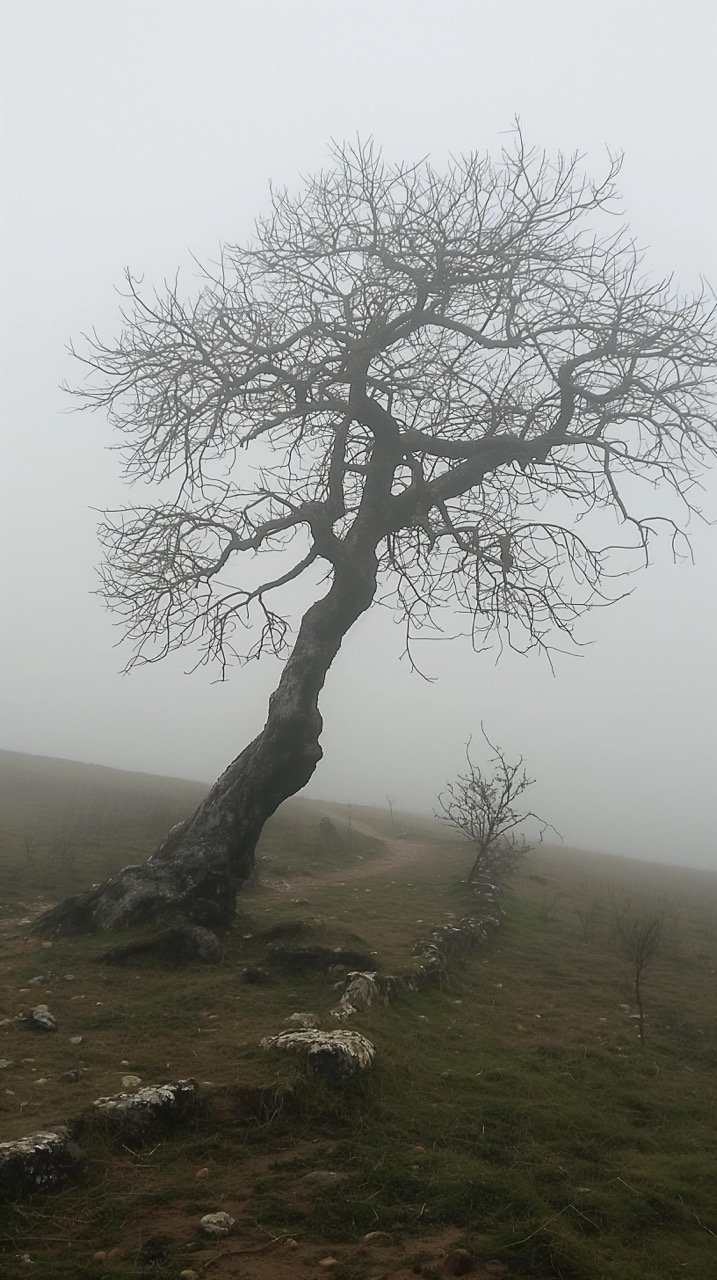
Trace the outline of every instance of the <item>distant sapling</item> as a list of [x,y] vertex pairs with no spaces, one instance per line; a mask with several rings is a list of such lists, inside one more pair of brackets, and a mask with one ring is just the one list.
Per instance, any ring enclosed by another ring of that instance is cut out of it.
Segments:
[[522,811],[517,807],[523,795],[535,780],[527,776],[522,755],[514,762],[510,762],[501,748],[492,743],[481,724],[482,736],[493,753],[484,769],[474,762],[470,754],[471,739],[466,745],[467,771],[448,784],[437,798],[436,816],[461,833],[472,845],[474,856],[466,881],[470,885],[479,876],[496,878],[514,869],[531,846],[520,829],[527,820],[532,819],[539,824],[539,842],[550,825],[531,810]]

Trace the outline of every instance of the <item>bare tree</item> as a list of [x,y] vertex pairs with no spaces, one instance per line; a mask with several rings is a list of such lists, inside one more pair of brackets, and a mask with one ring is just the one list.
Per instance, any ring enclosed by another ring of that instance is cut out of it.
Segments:
[[620,954],[629,965],[630,981],[638,1012],[638,1027],[640,1042],[644,1048],[645,1036],[645,1024],[643,994],[643,981],[662,946],[665,926],[665,910],[629,901],[616,910],[614,918],[614,934]]
[[[712,412],[715,353],[714,309],[710,296],[682,297],[669,282],[643,277],[635,243],[611,221],[617,162],[597,184],[582,176],[579,161],[527,150],[519,133],[497,161],[471,154],[439,172],[428,163],[388,166],[372,144],[336,148],[330,168],[305,182],[298,196],[277,189],[249,244],[225,248],[192,297],[176,281],[153,293],[128,273],[121,335],[109,343],[92,334],[79,354],[88,374],[79,392],[86,407],[106,412],[120,439],[137,502],[104,518],[104,592],[132,648],[129,666],[195,644],[199,661],[216,661],[223,674],[232,659],[269,652],[288,655],[262,731],[227,768],[193,816],[172,832],[144,867],[127,869],[96,891],[58,909],[44,923],[48,929],[75,931],[133,922],[167,909],[230,917],[236,885],[249,874],[262,825],[282,801],[305,785],[321,757],[319,695],[346,633],[376,599],[393,605],[405,620],[407,653],[414,662],[416,633],[437,626],[439,610],[462,611],[476,648],[495,636],[518,649],[549,648],[589,608],[615,598],[614,579],[646,560],[655,529],[654,487],[676,494],[686,519],[695,509],[696,478],[717,448]],[[301,583],[309,605],[294,636],[285,588]],[[142,502],[140,484],[158,485],[156,501]],[[679,522],[661,520],[679,550]]]
[[478,877],[499,878],[515,868],[530,847],[519,828],[531,818],[540,824],[540,839],[548,825],[530,810],[522,811],[518,808],[521,798],[534,781],[526,773],[522,756],[514,763],[509,762],[503,750],[491,742],[481,724],[483,737],[493,753],[485,768],[478,766],[470,756],[470,740],[466,747],[467,771],[448,784],[437,800],[436,816],[457,830],[470,842],[473,858],[466,880],[469,885]]

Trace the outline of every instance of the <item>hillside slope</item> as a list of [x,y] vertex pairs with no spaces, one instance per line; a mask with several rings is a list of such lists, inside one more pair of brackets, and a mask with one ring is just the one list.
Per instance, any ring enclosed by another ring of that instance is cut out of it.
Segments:
[[[313,1010],[326,1026],[346,965],[320,971],[278,964],[271,951],[276,937],[367,952],[373,967],[390,972],[410,967],[415,938],[474,909],[476,901],[460,881],[466,850],[430,823],[412,820],[401,834],[381,811],[295,801],[269,825],[258,880],[241,897],[239,917],[217,964],[172,969],[144,960],[116,969],[99,963],[108,938],[60,939],[49,945],[27,935],[12,905],[0,923],[0,1050],[3,1061],[0,1122],[8,1139],[77,1113],[99,1095],[117,1093],[127,1071],[149,1084],[190,1076],[201,1082],[215,1105],[194,1124],[136,1151],[98,1137],[88,1143],[90,1181],[0,1211],[0,1275],[27,1275],[26,1253],[42,1280],[174,1280],[186,1268],[218,1280],[311,1280],[329,1270],[339,1280],[444,1276],[445,1251],[457,1245],[470,1253],[475,1280],[509,1276],[518,1280],[713,1280],[717,1233],[717,1007],[715,1003],[717,877],[547,847],[532,855],[506,889],[501,932],[434,987],[358,1014],[352,1024],[375,1044],[378,1058],[370,1076],[337,1093],[307,1085],[298,1067],[259,1050],[261,1037],[280,1031],[295,1010]],[[639,1043],[630,972],[614,943],[613,912],[631,904],[665,913],[664,945],[645,981],[646,1041]],[[56,1035],[36,1036],[13,1021],[18,1011],[42,999],[60,1024]],[[199,1216],[220,1210],[237,1219],[235,1235],[215,1245],[197,1235]],[[258,1087],[277,1100],[260,1117],[241,1109]],[[336,834],[322,837],[321,817],[330,817]]]

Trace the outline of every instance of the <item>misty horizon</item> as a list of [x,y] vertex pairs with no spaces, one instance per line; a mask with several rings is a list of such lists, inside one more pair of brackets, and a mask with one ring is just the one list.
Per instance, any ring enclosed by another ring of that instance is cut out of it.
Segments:
[[[584,154],[588,172],[603,173],[606,147],[625,153],[620,185],[627,219],[655,275],[672,270],[685,290],[717,277],[715,183],[708,163],[716,120],[709,85],[714,12],[706,3],[692,7],[693,21],[676,28],[667,4],[604,5],[592,13],[559,2],[548,15],[514,4],[465,6],[363,4],[364,24],[330,4],[267,5],[263,13],[220,1],[199,31],[190,6],[109,8],[41,3],[7,15],[5,172],[5,415],[3,485],[3,581],[2,746],[9,750],[210,782],[259,731],[281,665],[274,659],[233,669],[223,686],[209,668],[185,675],[196,659],[190,650],[122,678],[117,635],[96,597],[96,510],[128,501],[103,417],[71,414],[59,384],[78,379],[65,345],[93,327],[110,336],[119,329],[117,288],[127,265],[153,287],[180,268],[191,291],[194,254],[211,261],[220,243],[244,242],[267,205],[269,182],[298,190],[302,176],[327,164],[329,139],[373,135],[390,161],[413,161],[429,152],[438,167],[462,149],[497,154],[517,113],[530,145]],[[373,609],[349,634],[330,671],[321,700],[324,756],[305,793],[313,798],[384,806],[387,793],[399,810],[430,814],[434,796],[461,766],[465,742],[485,728],[537,778],[530,802],[561,831],[567,845],[717,870],[714,764],[717,532],[707,524],[692,528],[696,563],[671,564],[668,537],[656,546],[653,566],[628,582],[632,596],[581,621],[579,656],[554,655],[555,674],[539,656],[472,652],[466,639],[420,642],[425,681],[401,661],[403,635],[385,610]],[[703,505],[710,520],[717,516],[717,476],[707,474]],[[296,592],[296,612],[311,599]]]

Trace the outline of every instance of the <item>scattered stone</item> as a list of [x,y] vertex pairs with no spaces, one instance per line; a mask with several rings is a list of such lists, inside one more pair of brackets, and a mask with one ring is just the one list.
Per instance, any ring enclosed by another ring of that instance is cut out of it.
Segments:
[[31,1010],[20,1014],[18,1020],[23,1025],[33,1030],[43,1032],[56,1032],[58,1028],[56,1019],[46,1004],[40,1004]]
[[329,1256],[319,1261],[318,1265],[327,1270],[335,1268],[338,1264],[338,1259],[332,1256]]
[[82,1044],[83,1040],[83,1036],[78,1034],[79,1035],[74,1035],[69,1038],[69,1043],[74,1046]]
[[210,1171],[206,1166],[197,1170],[195,1174],[195,1179],[200,1181],[208,1178]]
[[224,1212],[205,1214],[200,1220],[199,1227],[205,1234],[216,1237],[222,1237],[229,1234],[235,1224],[235,1219],[230,1215]]
[[80,1070],[76,1068],[72,1068],[61,1074],[60,1079],[62,1082],[73,1083],[79,1082],[80,1076]]
[[52,971],[48,971],[37,975],[28,980],[28,986],[39,985],[46,985],[57,978],[57,974]]
[[209,963],[221,960],[222,948],[215,933],[199,925],[186,924],[166,929],[151,938],[113,948],[103,954],[100,958],[105,964],[118,965],[128,964],[139,958],[149,958],[174,967],[194,961]]
[[0,1061],[0,1070],[4,1070],[8,1069],[14,1065],[12,1060],[2,1058]]
[[364,1243],[371,1244],[392,1244],[392,1238],[390,1234],[386,1232],[378,1230],[367,1232],[362,1238]]
[[93,1113],[121,1136],[136,1141],[140,1141],[166,1124],[192,1113],[197,1107],[197,1087],[194,1081],[185,1080],[159,1086],[142,1088],[134,1092],[99,1098],[93,1102]]
[[65,974],[64,976],[63,974],[64,981],[68,982],[72,982],[76,980],[74,974]]
[[246,983],[256,985],[270,983],[272,979],[268,971],[260,967],[249,966],[241,971],[241,980]]
[[98,1250],[93,1253],[92,1258],[94,1262],[102,1263],[106,1261],[107,1256],[106,1251],[102,1250]]
[[34,1084],[37,1086],[44,1086],[49,1082],[49,1078],[45,1077],[40,1077],[35,1079]]
[[286,1024],[308,1029],[317,1029],[319,1022],[319,1018],[314,1012],[295,1012],[285,1019]]
[[298,1248],[298,1241],[290,1237],[284,1241],[285,1247],[292,1250]]
[[86,1166],[82,1153],[75,1143],[71,1141],[67,1129],[59,1128],[52,1131],[37,1132],[25,1138],[0,1144],[0,1199],[12,1199],[19,1195],[50,1190],[85,1172]]
[[126,1074],[121,1077],[121,1082],[124,1089],[129,1089],[136,1088],[141,1085],[142,1082],[139,1076],[131,1074]]
[[374,1045],[359,1033],[344,1030],[336,1031],[322,1031],[314,1029],[285,1032],[261,1040],[260,1047],[265,1050],[274,1049],[299,1053],[305,1058],[309,1072],[330,1081],[336,1080],[370,1068],[375,1054]]

